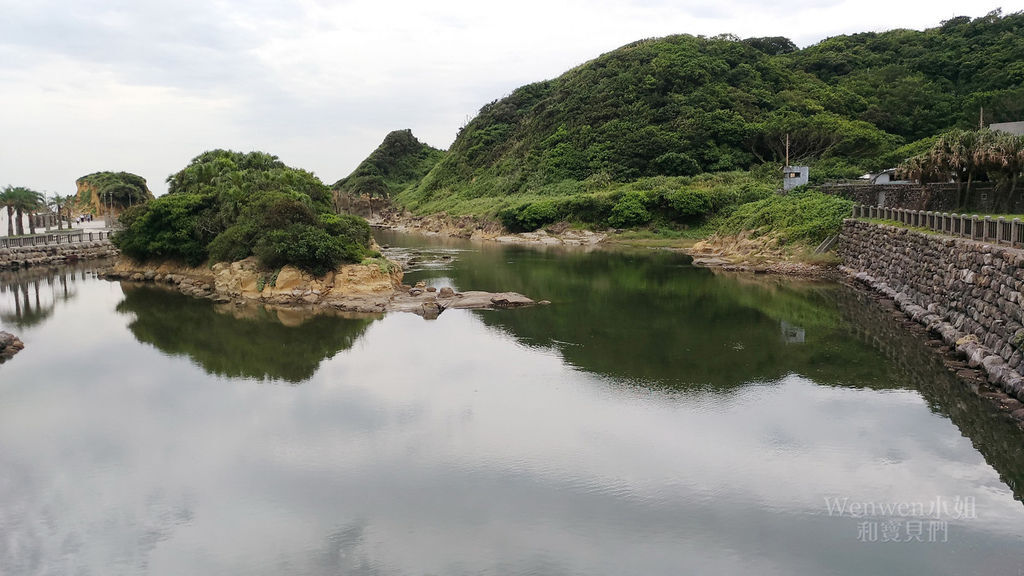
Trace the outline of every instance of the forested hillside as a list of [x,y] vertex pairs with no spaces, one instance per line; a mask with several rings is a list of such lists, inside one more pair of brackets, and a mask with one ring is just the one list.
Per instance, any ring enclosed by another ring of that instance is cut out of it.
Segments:
[[375,150],[348,176],[336,182],[332,187],[333,192],[344,194],[365,195],[372,197],[389,197],[420,181],[443,156],[444,152],[418,141],[409,129],[393,131],[386,136],[380,146]]
[[[1024,14],[1001,15],[998,11],[977,19],[955,18],[926,31],[899,30],[834,37],[800,51],[786,38],[697,37],[685,35],[639,41],[603,55],[554,79],[521,87],[505,98],[487,104],[459,133],[447,154],[414,186],[386,186],[397,202],[418,213],[444,212],[499,215],[514,227],[526,227],[555,217],[608,223],[612,210],[633,190],[637,217],[618,218],[620,223],[692,217],[694,210],[712,210],[757,197],[778,185],[778,168],[785,156],[785,135],[790,135],[792,162],[810,163],[814,179],[857,176],[867,170],[891,167],[931,146],[933,136],[950,128],[976,126],[983,106],[985,123],[1024,119]],[[379,149],[353,176],[388,172]],[[692,200],[687,189],[718,197],[724,182],[729,201]],[[524,212],[543,212],[542,218],[517,219]],[[734,176],[702,175],[732,171],[745,172]]]

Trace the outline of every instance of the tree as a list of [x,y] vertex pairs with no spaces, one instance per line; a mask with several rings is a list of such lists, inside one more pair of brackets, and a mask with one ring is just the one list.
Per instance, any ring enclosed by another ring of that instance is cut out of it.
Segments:
[[997,181],[997,189],[1004,193],[1001,199],[1003,210],[1009,210],[1012,204],[1012,196],[1016,189],[1019,176],[1024,166],[1024,137],[1004,132],[993,132],[989,130],[980,130],[975,144],[973,160],[978,167],[988,173],[990,180]]
[[10,186],[6,186],[0,193],[0,206],[6,207],[8,222],[8,236],[15,236],[14,221],[14,215],[15,211],[14,206],[14,200],[11,192],[13,188]]
[[29,213],[30,233],[35,234],[35,223],[31,216],[34,212],[44,205],[43,194],[24,187],[9,187],[5,191],[9,213],[12,207],[16,215],[16,226],[18,235],[24,235],[23,217],[25,213]]
[[901,170],[912,178],[918,178],[921,182],[954,180],[961,183],[966,183],[966,187],[958,201],[961,206],[966,206],[972,184],[977,176],[986,176],[997,183],[997,189],[1003,192],[1003,209],[1009,209],[1021,173],[1024,168],[1024,137],[985,129],[977,130],[965,130],[955,129],[940,135],[929,149],[923,153],[909,158],[901,164]]
[[63,230],[63,222],[66,214],[69,230],[71,226],[70,207],[76,198],[76,195],[65,195],[55,194],[47,200],[47,205],[53,208],[57,216],[58,230]]

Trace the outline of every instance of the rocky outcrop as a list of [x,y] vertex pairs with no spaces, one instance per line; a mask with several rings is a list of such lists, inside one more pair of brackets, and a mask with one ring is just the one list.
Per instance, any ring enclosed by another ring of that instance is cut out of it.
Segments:
[[116,218],[126,207],[143,203],[153,199],[154,195],[148,188],[145,178],[128,172],[108,172],[93,173],[76,179],[76,197],[74,209],[79,212],[97,215],[108,214]]
[[23,342],[12,334],[6,332],[0,331],[0,363],[7,361],[24,348]]
[[860,282],[893,299],[902,310],[966,358],[970,367],[980,367],[986,372],[988,380],[1019,399],[1024,401],[1024,379],[1019,372],[1024,359],[1024,251],[967,240],[850,219],[844,222],[838,251],[844,265],[843,270]]
[[395,208],[380,211],[378,217],[370,220],[373,225],[401,232],[414,232],[430,235],[477,240],[489,240],[509,244],[523,244],[561,246],[596,246],[607,239],[607,234],[588,230],[573,229],[565,222],[557,223],[535,232],[517,233],[510,233],[498,222],[475,216],[450,216],[446,214],[437,214],[429,216],[415,216]]
[[0,270],[26,268],[36,266],[58,264],[65,262],[93,259],[116,257],[119,253],[117,248],[108,240],[97,240],[66,244],[59,244],[43,246],[28,246],[4,248],[0,248]]
[[288,308],[294,307],[328,309],[350,312],[379,313],[390,311],[413,312],[429,318],[436,317],[447,308],[478,309],[509,308],[534,304],[533,300],[516,293],[456,292],[450,288],[428,288],[421,283],[414,287],[402,285],[402,269],[395,262],[379,259],[357,264],[345,264],[321,277],[316,277],[291,266],[269,272],[260,268],[254,257],[231,263],[219,263],[209,267],[190,267],[174,263],[146,264],[123,258],[106,274],[107,278],[169,285],[190,296],[209,298],[218,302],[257,302],[277,307]]
[[422,281],[415,286],[397,293],[389,300],[388,310],[411,312],[430,318],[436,317],[446,309],[496,309],[513,308],[538,304],[549,304],[545,301],[536,302],[525,296],[512,292],[495,293],[480,291],[455,292],[451,287],[443,287],[439,290],[435,287],[428,287]]

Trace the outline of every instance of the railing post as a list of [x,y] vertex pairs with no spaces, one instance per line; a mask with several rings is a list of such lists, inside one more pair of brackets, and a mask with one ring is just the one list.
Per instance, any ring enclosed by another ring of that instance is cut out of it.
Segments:
[[1022,221],[1018,218],[1014,218],[1011,222],[1011,236],[1010,243],[1011,247],[1017,247],[1021,242],[1021,228],[1020,226]]
[[998,244],[1002,243],[1007,240],[1005,232],[1005,218],[1001,216],[997,218],[996,225],[996,243]]

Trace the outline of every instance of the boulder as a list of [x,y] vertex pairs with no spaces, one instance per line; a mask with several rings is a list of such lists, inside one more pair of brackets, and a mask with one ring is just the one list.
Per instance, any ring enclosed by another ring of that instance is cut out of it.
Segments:
[[0,363],[1,363],[11,358],[24,348],[24,343],[15,336],[9,333],[0,331]]

